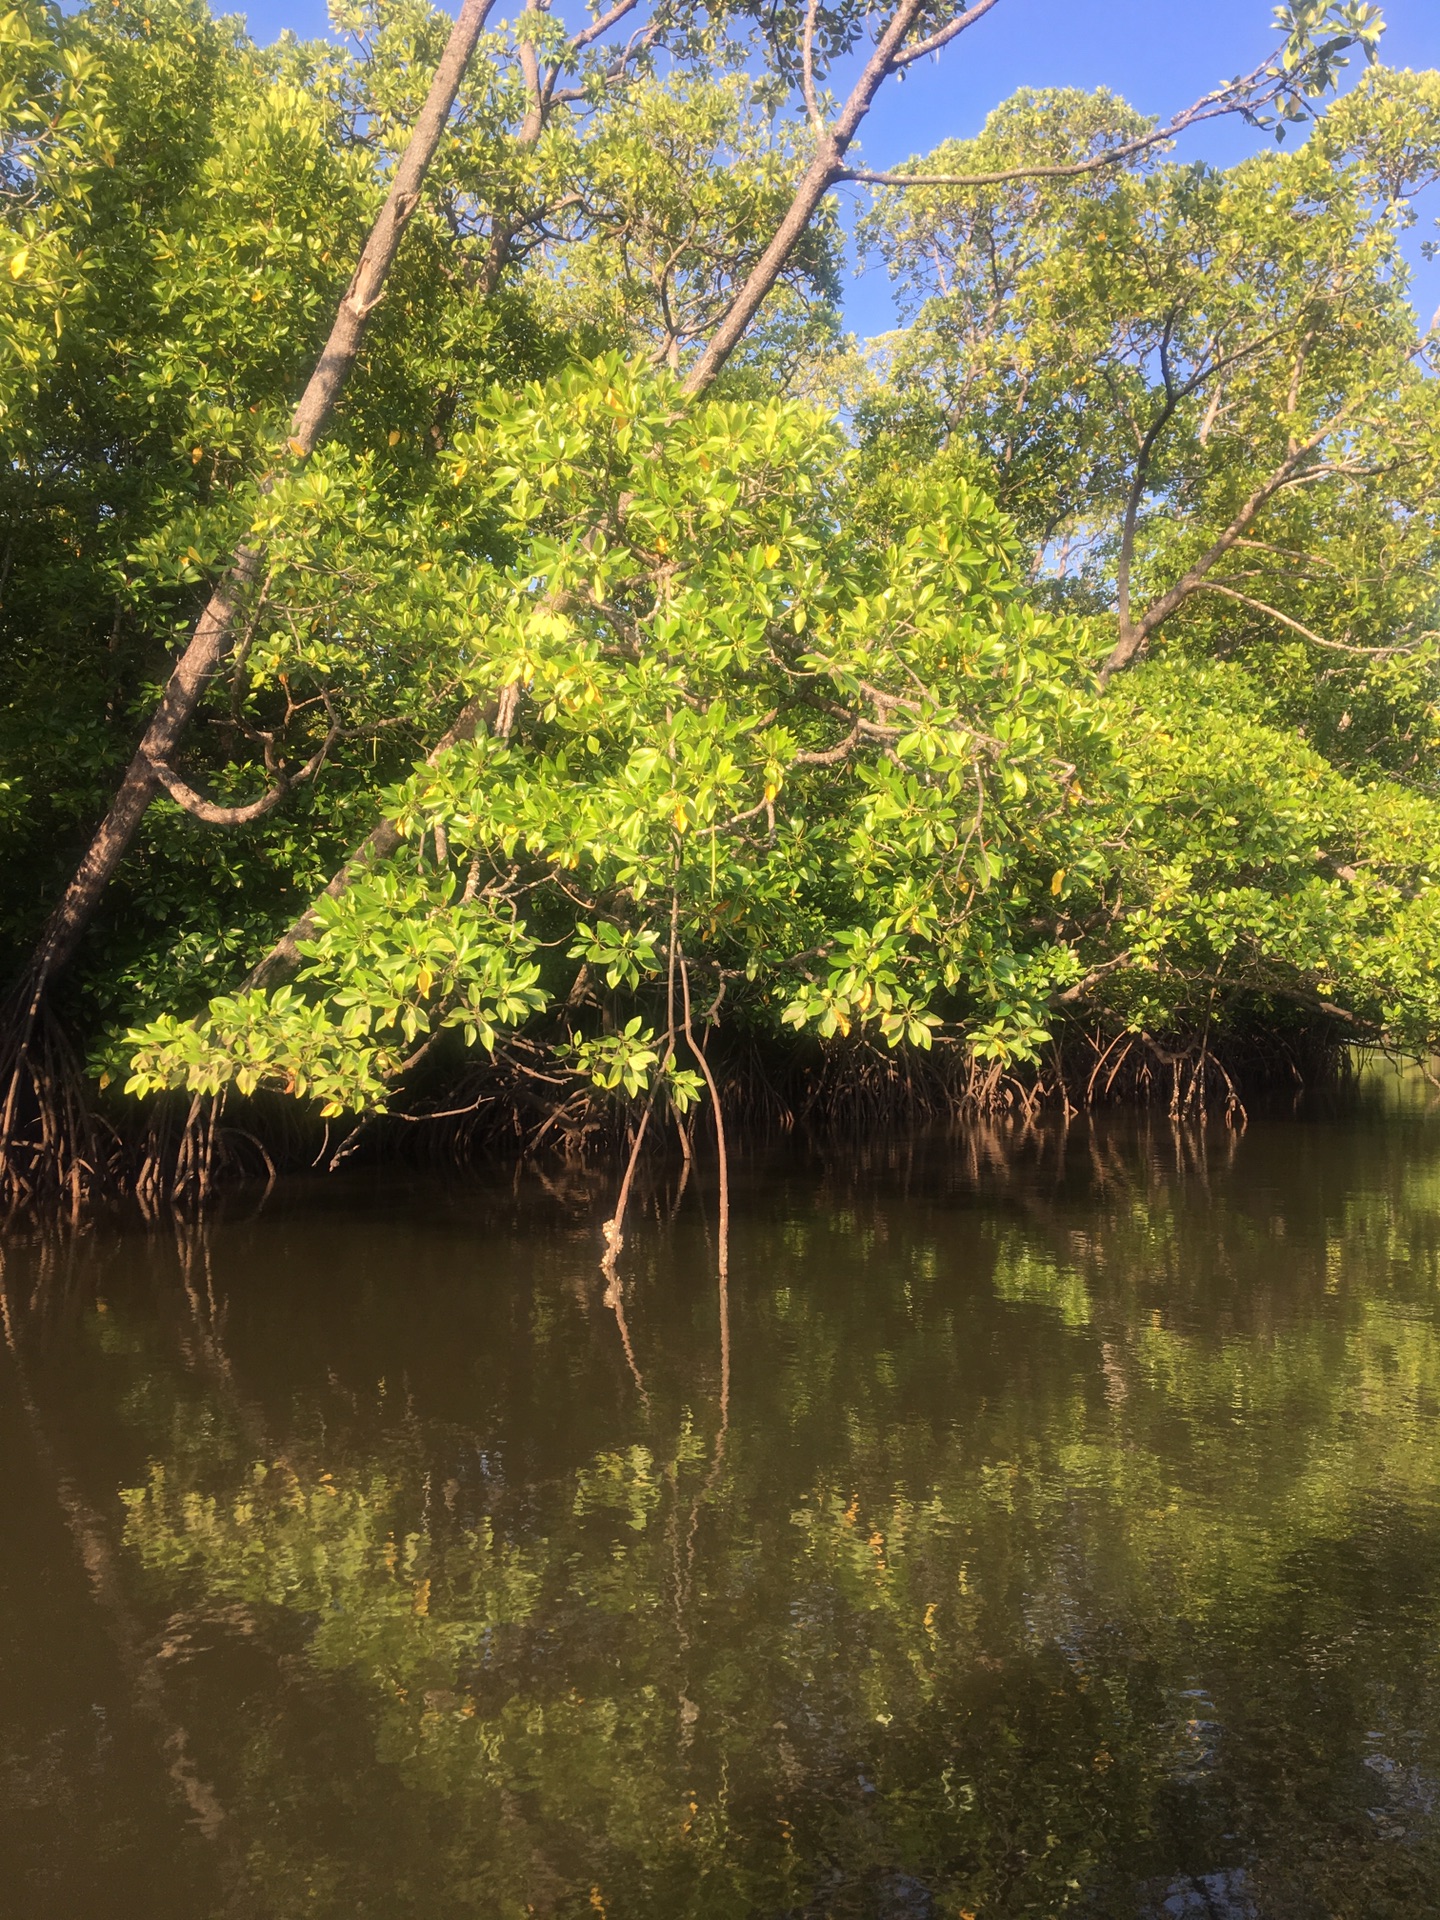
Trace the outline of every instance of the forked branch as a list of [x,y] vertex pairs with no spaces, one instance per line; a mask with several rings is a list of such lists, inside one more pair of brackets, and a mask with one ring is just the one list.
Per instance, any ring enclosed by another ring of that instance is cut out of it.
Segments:
[[225,805],[209,799],[190,786],[166,763],[152,763],[155,777],[166,792],[185,812],[207,824],[222,827],[237,827],[247,825],[267,815],[297,786],[315,778],[344,731],[337,722],[331,726],[322,745],[294,773],[281,770],[275,782],[257,800],[238,805]]

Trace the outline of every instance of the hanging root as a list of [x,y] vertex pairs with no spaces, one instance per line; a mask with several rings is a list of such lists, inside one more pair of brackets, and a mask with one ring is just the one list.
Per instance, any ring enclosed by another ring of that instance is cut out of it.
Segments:
[[721,1263],[728,1260],[729,1160],[734,1144],[792,1136],[888,1152],[910,1132],[959,1122],[1026,1134],[1052,1113],[1066,1120],[1107,1105],[1160,1108],[1180,1125],[1246,1125],[1245,1096],[1320,1090],[1343,1082],[1350,1071],[1352,1037],[1331,1026],[1268,1021],[1265,1010],[1172,1035],[1067,1021],[1039,1060],[1027,1065],[976,1059],[961,1036],[938,1040],[933,1050],[889,1049],[857,1036],[841,1042],[766,1037],[738,1022],[719,1025],[708,979],[696,998],[701,965],[676,942],[660,1079],[675,1056],[691,1055],[704,1083],[700,1108],[687,1120],[660,1087],[658,1112],[625,1108],[569,1071],[543,1035],[513,1036],[486,1061],[438,1056],[387,1112],[348,1118],[339,1135],[310,1108],[279,1095],[168,1095],[119,1116],[115,1127],[98,1117],[80,1062],[45,1003],[16,998],[0,1018],[0,1223],[16,1212],[76,1213],[103,1197],[133,1198],[146,1212],[203,1206],[227,1184],[275,1178],[278,1169],[393,1160],[463,1167],[484,1156],[583,1165],[618,1146],[625,1172],[606,1231],[603,1265],[608,1278],[617,1270],[642,1156],[663,1153],[673,1119],[687,1183],[697,1122],[708,1145],[712,1120],[719,1174]]
[[162,1099],[151,1107],[141,1139],[127,1143],[94,1112],[87,1075],[44,996],[32,993],[12,999],[0,1029],[0,1217],[37,1211],[79,1213],[87,1204],[107,1195],[128,1193],[149,1213],[167,1202],[202,1202],[211,1193],[222,1157],[221,1115],[225,1097],[196,1096],[178,1127],[174,1099]]
[[[697,1042],[693,1030],[688,967],[682,953],[679,958],[679,971],[683,994],[683,1023],[686,1040],[706,1083],[710,1095],[716,1132],[719,1181],[719,1203],[717,1239],[719,1276],[723,1306],[728,1275],[729,1218],[729,1164],[722,1102],[716,1079],[703,1047]],[[727,1364],[725,1370],[728,1378],[728,1318],[722,1318],[722,1325],[726,1330],[724,1347]]]
[[60,1209],[76,1213],[105,1185],[115,1142],[92,1112],[83,1068],[44,999],[25,990],[0,1013],[0,1209],[5,1216],[35,1208]]
[[[212,1195],[222,1172],[237,1163],[230,1131],[221,1127],[227,1095],[224,1090],[216,1094],[195,1094],[177,1128],[178,1105],[169,1098],[152,1107],[144,1137],[131,1177],[132,1193],[147,1213],[166,1205],[183,1207],[203,1205]],[[235,1136],[252,1145],[273,1181],[275,1165],[262,1143],[249,1133]]]
[[641,1114],[617,1200],[614,1215],[605,1222],[602,1230],[605,1244],[601,1265],[613,1289],[618,1289],[618,1260],[624,1244],[623,1223],[636,1168],[653,1107],[654,1098],[653,1091]]

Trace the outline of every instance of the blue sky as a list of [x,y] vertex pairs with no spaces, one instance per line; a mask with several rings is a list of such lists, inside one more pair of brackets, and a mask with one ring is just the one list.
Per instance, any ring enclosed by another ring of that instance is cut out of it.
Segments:
[[[974,134],[990,108],[1020,86],[1108,86],[1146,113],[1170,114],[1232,75],[1256,64],[1274,43],[1269,0],[1000,0],[999,6],[933,64],[927,62],[884,91],[864,126],[862,143],[866,163],[881,168],[930,149],[943,138]],[[1440,0],[1381,0],[1388,27],[1381,56],[1393,67],[1440,67]],[[244,11],[255,37],[268,41],[288,27],[305,37],[326,31],[324,0],[258,0]],[[1254,149],[1260,137],[1237,119],[1212,124],[1187,137],[1178,152],[1226,165]],[[893,322],[885,278],[873,273],[853,282],[845,299],[848,321],[860,334],[873,334]],[[1427,320],[1440,302],[1440,264],[1422,265],[1417,269],[1416,300]],[[1432,221],[1440,211],[1439,200],[1427,210]],[[503,7],[506,14],[521,12],[519,4]]]

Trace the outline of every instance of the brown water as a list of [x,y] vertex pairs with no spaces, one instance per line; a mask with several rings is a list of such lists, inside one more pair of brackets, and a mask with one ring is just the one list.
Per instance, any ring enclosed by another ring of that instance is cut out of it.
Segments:
[[521,1917],[1183,1915],[1262,1920],[1440,1915],[1440,1123],[1412,1113],[1252,1126],[1245,1138],[1082,1128],[1031,1146],[937,1140],[876,1150],[865,1164],[749,1166],[739,1181],[725,1328],[701,1194],[636,1215],[618,1317],[595,1265],[609,1181],[335,1181],[289,1190],[196,1230],[115,1231],[7,1246],[0,1416],[0,1911],[33,1920]]

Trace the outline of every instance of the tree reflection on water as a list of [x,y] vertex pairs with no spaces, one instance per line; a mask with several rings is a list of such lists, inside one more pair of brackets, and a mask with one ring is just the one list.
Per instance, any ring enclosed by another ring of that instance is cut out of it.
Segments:
[[[174,1754],[221,1811],[205,1851],[211,1909],[241,1915],[954,1916],[1165,1913],[1416,1916],[1439,1883],[1435,1413],[1440,1404],[1440,1151],[1424,1124],[1394,1119],[1254,1127],[1246,1139],[1071,1131],[986,1157],[984,1141],[929,1141],[888,1165],[753,1169],[738,1194],[728,1305],[731,1383],[723,1422],[718,1301],[700,1213],[631,1212],[621,1326],[595,1263],[604,1191],[554,1198],[435,1187],[294,1195],[252,1221],[14,1251],[5,1283],[14,1393],[36,1447],[115,1560],[108,1593],[88,1577],[127,1686],[160,1786],[131,1822],[160,1882],[202,1825]],[[67,1529],[24,1536],[39,1580],[97,1551],[67,1508]],[[115,1839],[81,1817],[67,1844],[98,1854]],[[37,1888],[47,1872],[35,1835],[20,1850]],[[37,1765],[35,1745],[5,1756],[12,1773]],[[41,1660],[64,1657],[30,1614]]]

